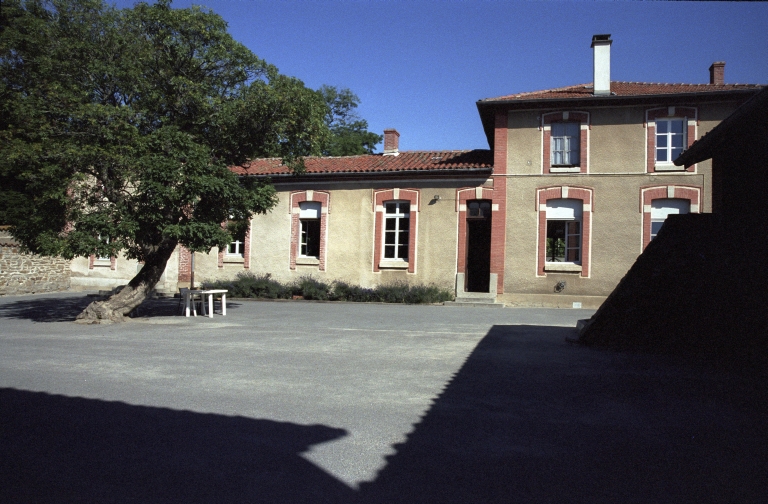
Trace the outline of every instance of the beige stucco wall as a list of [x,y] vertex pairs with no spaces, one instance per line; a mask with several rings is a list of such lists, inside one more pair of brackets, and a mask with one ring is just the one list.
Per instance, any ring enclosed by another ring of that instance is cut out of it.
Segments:
[[[646,174],[646,130],[643,125],[646,110],[656,105],[614,109],[591,109],[589,174],[541,175],[541,156],[542,134],[538,127],[538,117],[542,112],[529,111],[511,112],[508,117],[508,132],[507,221],[504,294],[499,296],[499,301],[516,305],[572,306],[575,301],[584,307],[596,307],[614,288],[642,251],[642,187],[674,185],[702,187],[700,212],[711,212],[711,161],[699,162],[694,173],[670,172]],[[576,273],[548,273],[544,276],[537,276],[538,216],[536,205],[537,189],[552,186],[581,186],[593,189],[590,266],[589,278]],[[704,135],[735,109],[734,103],[697,104],[699,115],[697,139]],[[566,281],[566,289],[557,295],[553,288],[561,280]],[[572,106],[571,110],[584,110]]]
[[[305,185],[284,185],[278,187],[279,204],[269,213],[252,219],[249,271],[258,275],[268,273],[279,282],[290,282],[307,275],[326,281],[343,281],[366,287],[403,281],[412,284],[433,284],[449,289],[454,289],[456,274],[458,213],[456,209],[456,193],[458,188],[481,186],[484,179],[419,182],[406,180],[401,183],[317,183]],[[382,270],[374,273],[375,216],[373,206],[374,190],[395,188],[420,190],[420,201],[416,229],[416,268],[414,274],[403,270]],[[290,193],[308,189],[330,192],[329,212],[327,216],[326,258],[325,271],[320,271],[317,265],[297,265],[295,270],[290,269],[291,224]],[[242,263],[225,263],[223,269],[218,266],[218,250],[214,248],[209,255],[196,254],[194,280],[198,283],[210,280],[234,278],[238,272],[246,271]]]
[[[70,288],[76,291],[87,291],[110,290],[116,287],[126,285],[137,273],[140,269],[140,263],[133,259],[128,259],[121,255],[115,260],[115,269],[111,269],[111,260],[95,260],[93,268],[89,268],[89,258],[79,257],[72,260],[70,264],[71,275]],[[175,251],[167,263],[166,269],[155,289],[158,293],[172,295],[177,291],[178,266],[178,257]]]

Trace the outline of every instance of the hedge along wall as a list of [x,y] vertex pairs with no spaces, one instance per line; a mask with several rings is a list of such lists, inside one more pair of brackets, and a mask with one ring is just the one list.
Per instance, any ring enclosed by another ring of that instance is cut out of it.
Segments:
[[13,295],[68,290],[71,277],[70,261],[60,258],[44,257],[32,254],[21,253],[19,246],[6,230],[0,228],[0,295]]

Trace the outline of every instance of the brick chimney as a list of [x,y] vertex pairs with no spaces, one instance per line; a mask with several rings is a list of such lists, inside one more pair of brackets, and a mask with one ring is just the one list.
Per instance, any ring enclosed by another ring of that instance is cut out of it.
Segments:
[[395,129],[384,129],[384,146],[383,155],[399,155],[399,139],[400,133]]
[[596,96],[610,96],[610,48],[612,41],[609,34],[599,34],[593,36],[591,46],[593,49],[593,94]]
[[725,61],[719,61],[714,63],[709,67],[710,77],[710,84],[724,85],[724,71]]

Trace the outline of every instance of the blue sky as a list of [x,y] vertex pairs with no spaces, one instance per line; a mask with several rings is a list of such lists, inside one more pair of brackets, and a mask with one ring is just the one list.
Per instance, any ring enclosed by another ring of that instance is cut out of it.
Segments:
[[[226,19],[232,36],[282,72],[299,78],[312,89],[325,84],[349,88],[362,99],[358,113],[369,122],[369,129],[380,134],[387,127],[400,131],[400,150],[431,150],[488,148],[476,108],[477,99],[590,82],[592,78],[591,36],[600,33],[612,34],[612,80],[678,83],[706,83],[709,77],[708,67],[715,61],[726,61],[725,82],[768,84],[768,2],[664,2],[436,0],[387,1],[381,0],[175,0],[172,5],[178,9],[192,4],[206,6]],[[119,0],[117,7],[132,6],[133,0]]]

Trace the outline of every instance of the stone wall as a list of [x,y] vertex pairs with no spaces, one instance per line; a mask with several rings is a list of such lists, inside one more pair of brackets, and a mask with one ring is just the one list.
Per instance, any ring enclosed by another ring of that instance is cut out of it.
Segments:
[[70,261],[60,258],[43,257],[38,255],[22,253],[19,246],[13,239],[7,231],[0,229],[0,295],[13,295],[66,290],[70,285]]

